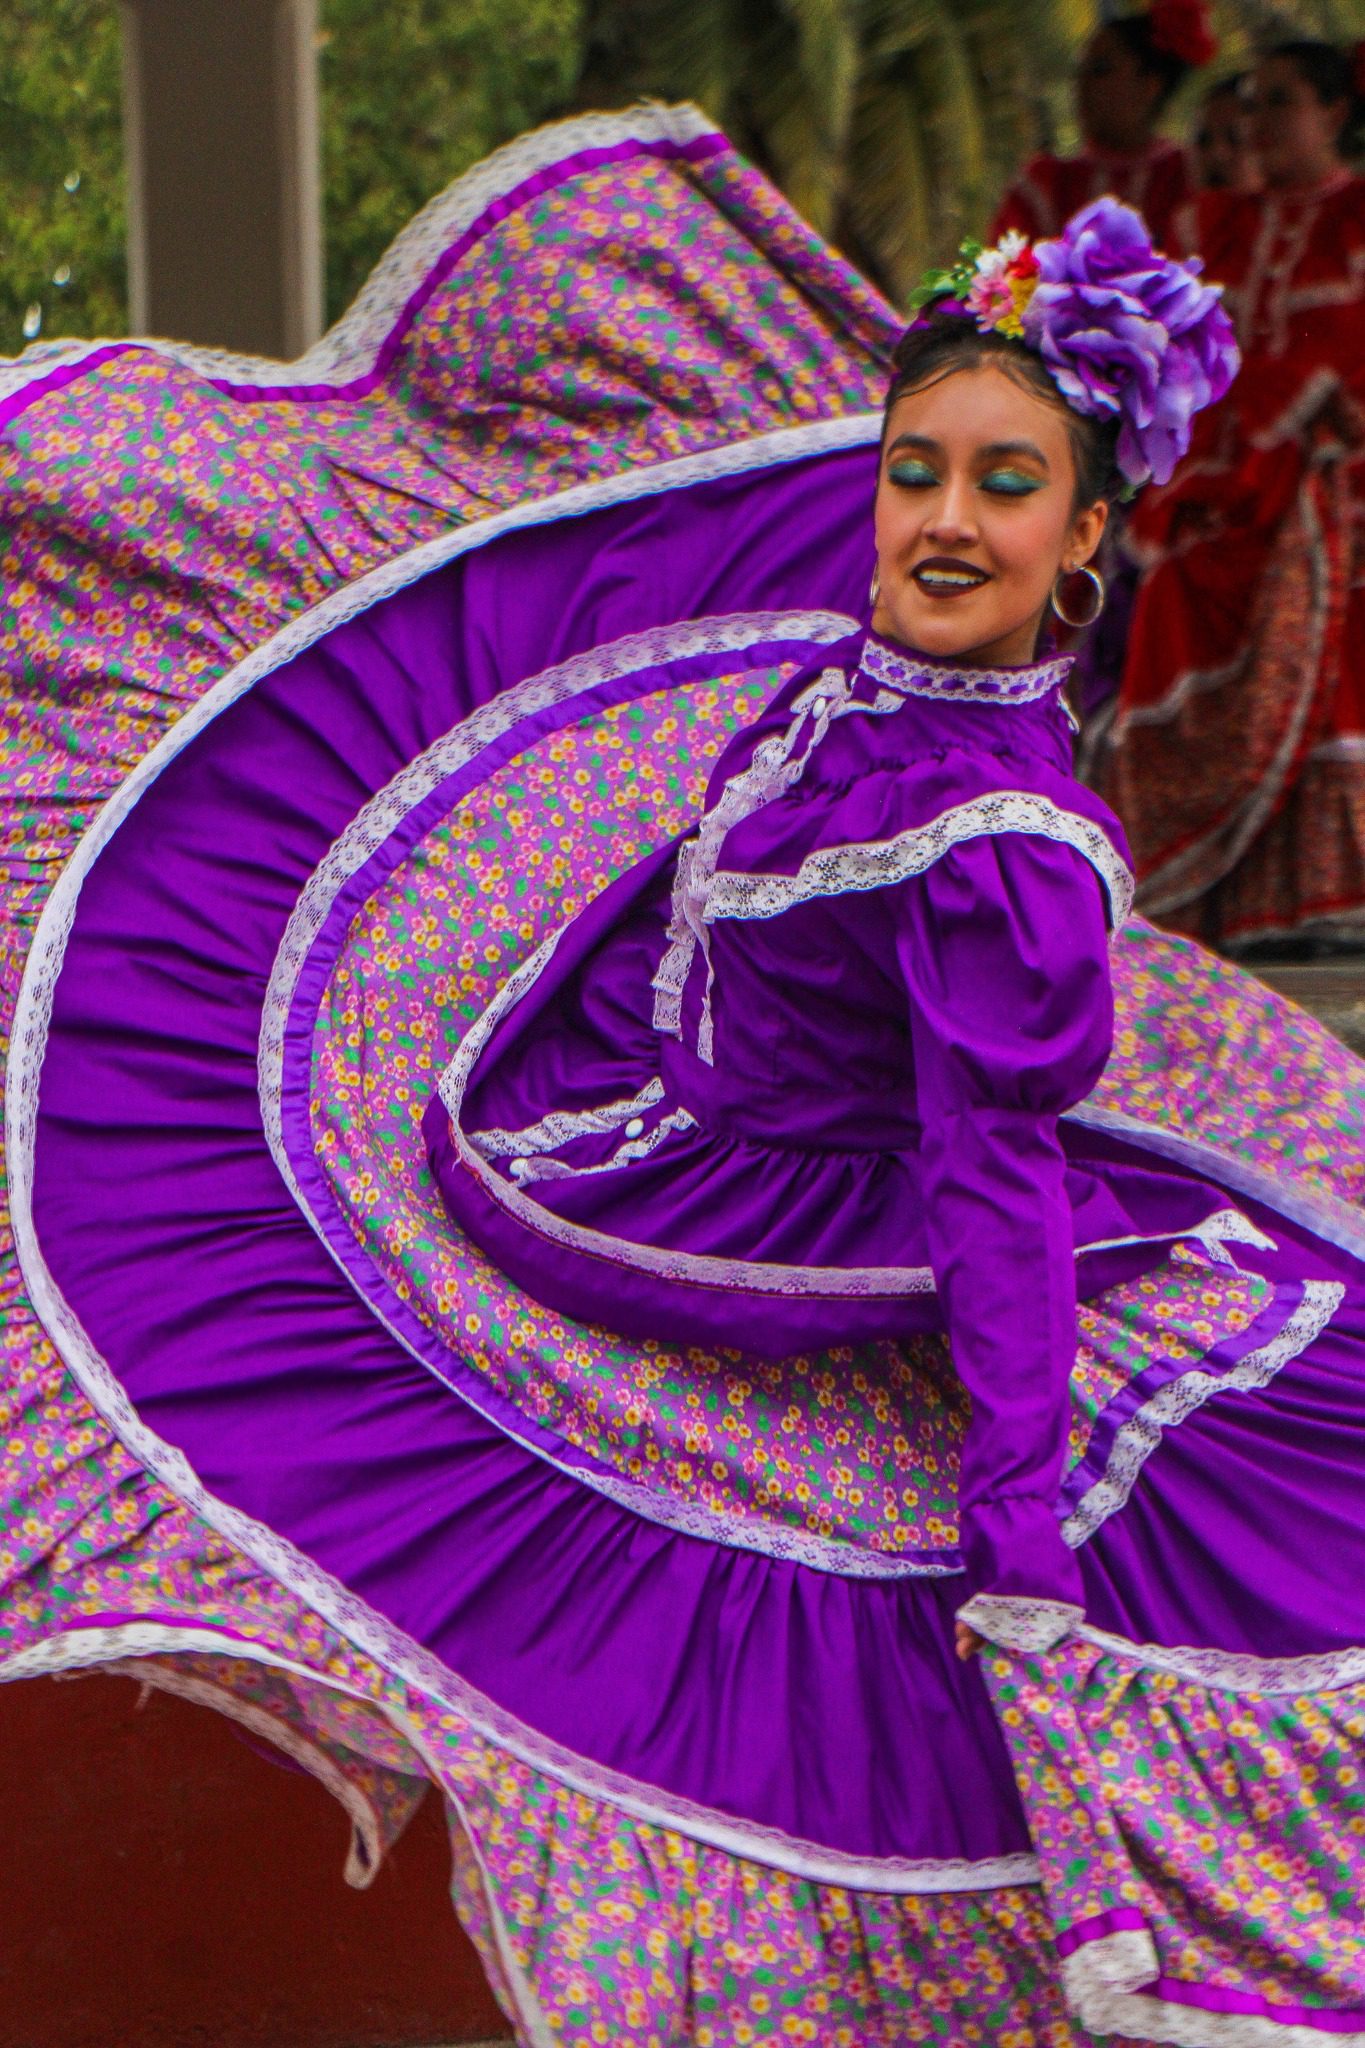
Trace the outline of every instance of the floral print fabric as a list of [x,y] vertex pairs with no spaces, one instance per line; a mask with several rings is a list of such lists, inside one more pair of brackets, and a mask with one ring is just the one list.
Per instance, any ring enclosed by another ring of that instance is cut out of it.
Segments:
[[[400,862],[354,921],[330,975],[315,1029],[310,1126],[337,1206],[397,1297],[520,1410],[633,1483],[746,1524],[761,1548],[765,1523],[887,1555],[945,1561],[957,1542],[956,1479],[968,1405],[941,1335],[773,1362],[618,1342],[539,1307],[450,1229],[429,1169],[419,1121],[433,1080],[513,970],[594,894],[692,821],[716,755],[786,677],[780,667],[664,690],[579,718],[495,770]],[[1181,1248],[1153,1273],[1081,1306],[1069,1463],[1078,1465],[1108,1404],[1137,1381],[1193,1370],[1214,1346],[1245,1331],[1269,1303],[1271,1284]]]

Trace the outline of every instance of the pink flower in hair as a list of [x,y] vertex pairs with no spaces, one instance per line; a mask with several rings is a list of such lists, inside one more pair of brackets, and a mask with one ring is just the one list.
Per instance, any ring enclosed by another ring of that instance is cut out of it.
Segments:
[[995,326],[1012,313],[1014,304],[1010,282],[1002,272],[991,274],[978,274],[966,298],[966,308],[975,316],[982,327]]

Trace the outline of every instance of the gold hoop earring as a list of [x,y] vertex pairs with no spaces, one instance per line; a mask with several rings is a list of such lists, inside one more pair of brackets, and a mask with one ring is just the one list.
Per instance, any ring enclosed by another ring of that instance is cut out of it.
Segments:
[[[1060,570],[1052,587],[1050,600],[1053,611],[1064,625],[1078,630],[1094,625],[1104,609],[1107,588],[1101,575],[1086,563],[1072,570]],[[1079,574],[1090,580],[1094,596],[1093,607],[1084,618],[1076,618],[1068,614],[1058,597],[1058,586],[1068,574]]]
[[871,605],[875,609],[880,597],[880,570],[879,565],[874,569],[870,589],[870,599]]

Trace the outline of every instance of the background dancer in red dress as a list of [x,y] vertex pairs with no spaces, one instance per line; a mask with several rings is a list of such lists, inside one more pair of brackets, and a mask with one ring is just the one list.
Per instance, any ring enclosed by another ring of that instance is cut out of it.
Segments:
[[1259,166],[1250,141],[1250,77],[1244,72],[1219,78],[1203,95],[1191,140],[1194,174],[1200,189],[1245,192],[1259,190],[1261,183]]
[[1133,515],[1128,538],[1144,569],[1113,740],[1111,794],[1133,842],[1145,911],[1228,949],[1360,943],[1365,934],[1365,602],[1357,529],[1365,496],[1365,362],[1359,341],[1365,294],[1365,183],[1347,168],[1362,120],[1361,62],[1324,43],[1287,42],[1257,64],[1251,94],[1252,139],[1266,183],[1262,193],[1206,192],[1197,203],[1197,239],[1210,278],[1224,283],[1243,351],[1243,370],[1228,398],[1199,422],[1190,454],[1167,487],[1148,494]]
[[1172,219],[1194,190],[1189,160],[1182,146],[1156,134],[1157,124],[1172,95],[1191,70],[1210,61],[1217,52],[1203,0],[1158,0],[1148,11],[1111,21],[1095,32],[1082,53],[1076,77],[1077,112],[1085,147],[1073,157],[1042,153],[1031,159],[1005,194],[993,223],[993,239],[1012,228],[1034,237],[1055,235],[1071,215],[1107,192],[1141,211],[1159,248],[1169,246]]

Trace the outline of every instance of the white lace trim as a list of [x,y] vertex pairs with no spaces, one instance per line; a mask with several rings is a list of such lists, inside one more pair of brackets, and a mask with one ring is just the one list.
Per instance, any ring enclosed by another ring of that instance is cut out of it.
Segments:
[[1087,818],[1060,809],[1048,799],[1030,792],[1001,790],[951,807],[929,822],[884,840],[831,846],[808,854],[795,874],[717,871],[707,891],[703,915],[707,923],[728,919],[767,919],[810,900],[891,886],[923,873],[958,844],[982,837],[1015,834],[1041,837],[1071,846],[1088,861],[1106,888],[1113,930],[1125,923],[1132,903],[1133,877],[1104,831]]
[[1143,1668],[1165,1672],[1217,1691],[1235,1695],[1272,1695],[1309,1696],[1325,1694],[1365,1684],[1365,1646],[1350,1646],[1339,1650],[1285,1657],[1264,1657],[1245,1652],[1195,1645],[1166,1646],[1139,1642],[1083,1623],[1075,1633],[1108,1655]]
[[589,1134],[606,1135],[654,1106],[664,1097],[663,1082],[656,1077],[632,1098],[578,1111],[553,1111],[534,1124],[517,1131],[496,1127],[468,1134],[470,1142],[485,1159],[553,1152],[578,1138]]
[[1319,1237],[1358,1258],[1365,1259],[1365,1218],[1358,1209],[1328,1191],[1297,1186],[1213,1143],[1152,1124],[1091,1100],[1064,1114],[1064,1120],[1124,1137],[1152,1155],[1170,1159],[1218,1183],[1227,1191],[1253,1199],[1272,1212],[1303,1225]]
[[449,1116],[452,1141],[461,1158],[492,1198],[533,1232],[560,1245],[669,1280],[736,1292],[736,1316],[743,1314],[745,1294],[858,1298],[869,1296],[900,1297],[934,1292],[933,1272],[927,1267],[823,1267],[748,1260],[673,1250],[618,1238],[560,1217],[507,1181],[482,1159],[462,1127],[463,1097],[474,1067],[498,1022],[529,992],[549,964],[568,924],[559,928],[517,968],[480,1017],[470,1027],[439,1082],[439,1094]]
[[[859,1858],[674,1797],[579,1756],[540,1736],[478,1694],[432,1656],[338,1587],[353,1609],[345,1625],[334,1621],[308,1589],[295,1589],[343,1634],[427,1697],[459,1714],[480,1736],[546,1776],[649,1825],[676,1831],[728,1853],[808,1880],[893,1895],[982,1890],[1037,1884],[1040,1867],[1031,1853],[1013,1853],[986,1859]],[[125,1658],[179,1653],[228,1655],[265,1664],[376,1707],[424,1761],[432,1780],[453,1798],[444,1774],[429,1754],[419,1731],[401,1710],[263,1644],[214,1629],[149,1622],[66,1630],[0,1662],[0,1681],[91,1669]],[[305,1559],[299,1560],[318,1587],[332,1584]],[[385,1647],[377,1648],[353,1624],[358,1618],[365,1632],[381,1631]]]
[[[1175,2048],[1365,2048],[1365,2031],[1346,2032],[1258,2015],[1227,2013],[1175,2002],[1141,1988],[1156,1983],[1160,1967],[1154,1942],[1149,1930],[1124,1929],[1084,1944],[1062,1959],[1060,1968],[1066,2004],[1088,2033],[1103,2036],[1118,2035],[1133,2041],[1175,2044]],[[1323,2012],[1324,2021],[1331,2019],[1330,2007]]]
[[860,665],[862,672],[897,692],[946,700],[1007,705],[1036,701],[1056,691],[1064,682],[1075,660],[1069,655],[1021,668],[969,668],[959,670],[904,655],[869,637]]
[[[679,850],[665,951],[652,983],[655,994],[653,1026],[658,1031],[680,1037],[682,997],[697,948],[701,948],[707,969],[696,1052],[706,1064],[714,1064],[712,1000],[714,978],[703,908],[723,843],[730,830],[798,783],[814,751],[828,732],[832,717],[846,705],[851,689],[850,679],[840,668],[830,667],[794,700],[786,733],[770,735],[757,746],[748,767],[727,783],[714,807],[704,815],[695,837]],[[806,743],[799,755],[795,749],[804,732]]]
[[1229,1244],[1239,1243],[1270,1251],[1277,1249],[1274,1241],[1261,1231],[1239,1210],[1226,1208],[1212,1213],[1197,1225],[1179,1230],[1144,1234],[1133,1234],[1086,1243],[1077,1253],[1095,1253],[1145,1244],[1159,1244],[1174,1241],[1200,1244],[1215,1263],[1236,1268],[1237,1262],[1228,1249]]
[[1302,1301],[1277,1336],[1222,1373],[1200,1366],[1167,1383],[1125,1423],[1117,1433],[1103,1476],[1088,1490],[1061,1528],[1064,1541],[1074,1549],[1088,1540],[1104,1521],[1125,1506],[1144,1464],[1159,1446],[1164,1429],[1179,1425],[1212,1398],[1226,1391],[1249,1391],[1266,1386],[1289,1361],[1299,1356],[1325,1329],[1343,1300],[1345,1288],[1338,1282],[1306,1281]]
[[576,1166],[555,1158],[543,1156],[512,1161],[510,1170],[519,1186],[541,1180],[558,1180],[596,1176],[621,1170],[649,1156],[670,1136],[696,1127],[696,1119],[684,1108],[679,1107],[665,1116],[649,1131],[620,1145],[606,1161],[588,1166]]
[[1313,1697],[1365,1685],[1365,1645],[1278,1658],[1199,1645],[1168,1646],[1139,1641],[1097,1628],[1084,1620],[1081,1610],[1069,1604],[1025,1597],[977,1594],[957,1611],[959,1616],[999,1645],[1030,1653],[1046,1650],[1068,1635],[1092,1645],[1106,1655],[1142,1669],[1160,1671],[1230,1696],[1262,1696]]
[[[713,136],[724,142],[714,123],[696,106],[649,103],[620,113],[583,115],[548,125],[501,147],[434,197],[402,230],[383,255],[348,309],[318,342],[292,364],[156,338],[137,339],[136,346],[166,358],[207,379],[259,385],[265,392],[287,392],[301,385],[346,385],[374,370],[383,347],[411,299],[448,250],[495,203],[537,174],[586,151],[631,142],[685,144]],[[0,364],[0,398],[115,343],[108,338],[94,343],[42,345],[10,363]]]

